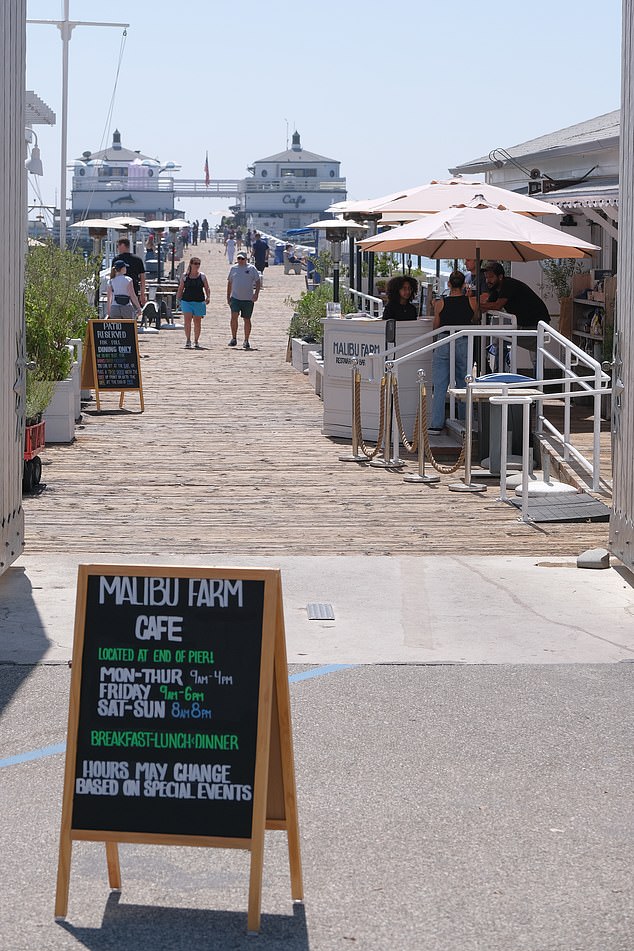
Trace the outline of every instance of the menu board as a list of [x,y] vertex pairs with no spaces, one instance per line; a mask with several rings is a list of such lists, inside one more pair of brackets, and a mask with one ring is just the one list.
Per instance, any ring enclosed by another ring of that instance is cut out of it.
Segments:
[[110,886],[121,887],[117,842],[129,842],[243,848],[252,852],[248,918],[251,931],[259,927],[265,827],[288,832],[292,896],[302,897],[301,869],[280,572],[272,569],[236,569],[101,565],[80,565],[79,570],[56,902],[56,915],[63,918],[67,910],[72,840],[105,841]]
[[94,352],[96,381],[96,389],[121,391],[130,389],[138,391],[141,387],[141,377],[139,363],[137,328],[135,320],[91,320],[89,324]]

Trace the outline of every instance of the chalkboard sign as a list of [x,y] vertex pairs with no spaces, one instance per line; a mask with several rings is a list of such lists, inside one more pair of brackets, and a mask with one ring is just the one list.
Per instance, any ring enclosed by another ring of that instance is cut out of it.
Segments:
[[[228,846],[251,849],[260,865],[264,826],[286,829],[296,855],[290,857],[294,892],[301,889],[298,838],[279,572],[271,571],[80,565],[59,870],[70,865],[70,841],[80,839]],[[65,914],[69,878],[60,873],[56,914]],[[251,931],[259,912],[259,897],[251,896],[249,910]],[[64,844],[69,860],[63,861]]]
[[143,397],[136,320],[93,320],[88,323],[86,343],[86,350],[83,357],[82,380],[82,388],[95,390],[97,407],[100,410],[99,391],[117,391],[121,392],[120,407],[123,407],[123,393],[131,390],[139,392],[143,411]]

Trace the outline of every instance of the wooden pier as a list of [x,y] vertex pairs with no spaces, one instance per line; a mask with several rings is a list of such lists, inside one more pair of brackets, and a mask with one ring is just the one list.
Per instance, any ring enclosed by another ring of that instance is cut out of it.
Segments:
[[[165,330],[139,338],[146,412],[138,413],[138,402],[131,394],[120,412],[117,395],[102,399],[102,412],[87,402],[74,445],[48,447],[43,453],[45,491],[23,501],[26,514],[26,553],[98,553],[108,556],[142,553],[249,555],[412,554],[569,556],[607,543],[607,523],[525,525],[518,521],[518,510],[496,501],[497,485],[478,495],[450,493],[447,486],[462,475],[442,476],[438,485],[419,486],[403,482],[403,473],[338,462],[348,443],[321,435],[322,404],[312,392],[307,378],[286,363],[287,331],[292,309],[285,298],[298,296],[305,287],[304,276],[284,275],[281,266],[266,269],[265,285],[254,313],[251,352],[229,348],[229,315],[226,300],[227,262],[220,244],[207,243],[196,248],[212,287],[212,301],[203,323],[202,350],[185,350],[183,331]],[[407,471],[417,470],[414,458]],[[602,437],[608,449],[608,431]]]

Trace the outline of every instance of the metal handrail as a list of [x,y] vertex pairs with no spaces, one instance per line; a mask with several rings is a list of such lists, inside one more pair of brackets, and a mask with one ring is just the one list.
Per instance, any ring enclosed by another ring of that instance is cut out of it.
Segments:
[[[542,437],[545,430],[560,443],[564,462],[572,457],[591,475],[593,491],[600,489],[600,440],[601,426],[600,405],[601,397],[611,394],[610,376],[602,370],[600,363],[545,322],[540,321],[536,330],[525,330],[486,326],[472,326],[460,328],[443,328],[423,334],[418,339],[423,340],[448,331],[450,335],[423,345],[415,350],[399,356],[398,352],[414,342],[390,347],[371,357],[372,375],[376,376],[374,360],[390,360],[397,374],[400,365],[432,352],[442,346],[450,345],[450,379],[454,379],[455,367],[453,352],[455,340],[461,337],[469,337],[468,366],[472,360],[474,338],[492,337],[510,342],[513,352],[522,338],[536,338],[536,379],[530,382],[531,387],[541,389],[543,394],[535,400],[538,406],[537,433]],[[571,423],[571,400],[583,396],[591,396],[594,402],[593,445],[591,462],[572,444]],[[564,427],[562,432],[544,416],[543,403],[545,399],[564,401]],[[561,377],[544,379],[544,363],[550,364],[562,371]],[[545,346],[551,342],[559,343],[564,352],[562,361]],[[584,377],[578,375],[573,369],[573,361],[586,367],[591,372]],[[505,384],[505,392],[527,387],[527,382]],[[450,396],[451,419],[455,412],[455,398]],[[472,386],[486,388],[486,382],[474,382]],[[559,392],[550,390],[560,384]]]

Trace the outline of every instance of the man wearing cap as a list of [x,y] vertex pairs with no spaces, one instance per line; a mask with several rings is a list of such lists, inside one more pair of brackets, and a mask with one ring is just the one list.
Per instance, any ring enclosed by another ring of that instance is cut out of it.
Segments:
[[124,261],[126,265],[128,276],[132,279],[134,286],[134,290],[142,306],[146,303],[145,267],[141,258],[135,255],[130,253],[130,241],[126,238],[120,238],[117,243],[117,250],[116,259]]
[[239,251],[237,255],[237,262],[229,271],[227,286],[227,299],[231,312],[231,338],[228,345],[232,347],[237,347],[238,317],[242,316],[244,324],[244,338],[243,349],[247,350],[251,349],[249,341],[251,330],[251,320],[254,304],[258,300],[261,283],[261,277],[257,268],[247,263],[247,254],[243,251]]

